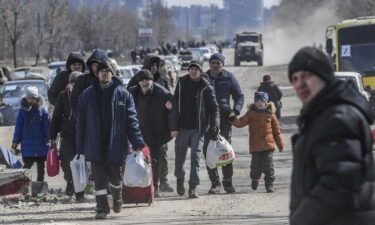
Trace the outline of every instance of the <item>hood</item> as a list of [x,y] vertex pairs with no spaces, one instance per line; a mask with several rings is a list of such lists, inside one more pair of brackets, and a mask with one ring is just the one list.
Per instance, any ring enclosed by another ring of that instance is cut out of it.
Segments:
[[84,72],[85,70],[85,65],[84,58],[82,54],[78,52],[74,52],[70,53],[67,59],[66,65],[66,69],[70,72],[73,72],[70,69],[70,65],[76,62],[78,62],[82,64],[82,68],[81,72]]
[[152,53],[148,53],[150,54],[146,54],[144,57],[143,65],[143,69],[147,69],[150,70],[151,66],[153,63],[157,63],[157,69],[159,69],[160,63],[160,57]]
[[32,106],[28,104],[28,103],[25,96],[21,98],[20,103],[20,107],[24,110],[28,112],[32,110],[32,109],[36,109],[41,112],[45,104],[45,101],[43,97],[39,96],[38,99],[37,103]]
[[89,58],[86,63],[86,64],[89,69],[91,73],[92,71],[91,67],[92,63],[97,62],[99,63],[104,61],[108,61],[109,59],[107,53],[105,51],[98,49],[97,48]]
[[[276,112],[276,108],[273,102],[270,102],[266,104],[267,111],[270,113],[274,113]],[[251,111],[256,111],[256,107],[254,103],[253,103],[249,105],[248,106],[248,110]]]
[[361,111],[370,124],[373,124],[374,116],[370,106],[366,99],[359,93],[352,81],[335,80],[335,81],[323,88],[318,95],[313,98],[309,104],[302,108],[301,113],[298,119],[299,124],[303,123],[306,119],[312,117],[321,111],[333,105],[348,104],[356,108]]

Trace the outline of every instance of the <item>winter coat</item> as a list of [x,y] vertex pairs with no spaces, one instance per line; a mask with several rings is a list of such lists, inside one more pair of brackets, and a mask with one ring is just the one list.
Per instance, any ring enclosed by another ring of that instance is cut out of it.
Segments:
[[278,121],[275,114],[276,109],[273,103],[266,104],[267,112],[257,112],[255,104],[251,104],[247,113],[240,118],[235,120],[232,124],[237,128],[241,128],[247,125],[249,126],[249,134],[250,132],[249,141],[249,149],[250,153],[259,152],[270,150],[275,150],[277,144],[278,149],[284,149],[284,143],[282,138]]
[[55,140],[57,136],[57,134],[61,132],[62,137],[64,138],[68,138],[74,141],[75,139],[75,120],[72,114],[71,108],[70,105],[70,97],[71,93],[70,90],[70,86],[68,85],[64,91],[60,92],[60,93],[57,98],[54,111],[53,114],[50,124],[49,135],[49,139],[51,139]]
[[[160,72],[159,71],[160,61],[160,57],[152,53],[150,53],[144,56],[143,65],[143,69],[145,69],[150,70],[153,63],[157,63],[157,70],[156,74],[152,75],[154,76],[154,82],[159,84],[163,87],[169,91],[170,91],[168,83],[168,80],[161,76]],[[131,78],[127,86],[128,91],[130,88],[131,87],[138,85],[139,79],[137,75],[137,74]]]
[[234,102],[233,106],[233,110],[238,116],[243,108],[244,102],[244,96],[242,92],[239,84],[237,80],[231,72],[224,70],[215,78],[210,76],[211,71],[210,70],[206,72],[207,76],[208,76],[215,91],[217,101],[219,105],[220,111],[220,116],[223,117],[228,118],[229,114],[231,110],[230,105],[230,97],[232,96]]
[[[208,80],[202,77],[200,81],[200,88],[196,96],[196,100],[197,116],[196,114],[197,121],[191,121],[197,123],[198,130],[201,135],[207,132],[209,127],[220,127],[220,121],[219,108],[213,88]],[[181,106],[181,98],[189,78],[189,74],[180,78],[177,83],[174,96],[174,102],[172,112],[170,118],[170,129],[173,131],[179,131],[179,118]]]
[[69,54],[66,64],[66,70],[62,71],[58,74],[57,74],[50,87],[47,93],[48,93],[48,100],[51,104],[55,106],[55,104],[57,97],[61,91],[65,90],[66,87],[69,83],[69,77],[71,72],[70,67],[73,62],[78,62],[82,63],[83,67],[81,72],[85,72],[85,64],[83,56],[79,53],[77,52],[73,52]]
[[281,99],[283,95],[283,94],[277,85],[273,82],[262,82],[260,86],[257,91],[260,91],[268,93],[270,102],[272,101],[277,109],[281,108]]
[[[145,144],[141,135],[138,124],[136,111],[133,99],[130,93],[124,88],[119,80],[113,80],[115,87],[116,85],[112,98],[112,120],[111,131],[108,150],[107,162],[123,162],[129,152],[129,140],[134,149],[143,148]],[[100,113],[97,98],[97,88],[101,88],[92,85],[83,92],[80,96],[77,112],[76,129],[76,149],[78,153],[83,153],[88,161],[100,162],[105,160],[101,156],[102,152],[101,141],[100,132],[101,134]]]
[[101,50],[95,50],[94,52],[87,61],[86,64],[87,66],[90,70],[90,72],[80,76],[76,79],[75,85],[73,90],[71,94],[71,108],[74,116],[76,115],[78,100],[81,93],[87,88],[93,84],[96,76],[94,74],[91,67],[92,63],[96,62],[100,62],[107,61],[108,57],[106,52]]
[[[169,142],[172,138],[170,133],[169,124],[169,119],[168,119],[170,112],[165,106],[165,103],[169,100],[173,103],[173,96],[164,88],[158,84],[154,83],[150,93],[151,97],[149,102],[147,111],[148,121],[152,121],[151,127],[152,127],[153,140],[149,144],[145,138],[147,145],[152,146],[160,146]],[[137,106],[138,99],[143,95],[141,89],[139,85],[130,88],[129,92],[133,95],[134,101]]]
[[359,94],[352,82],[335,81],[321,90],[302,110],[298,120],[299,132],[292,137],[293,153],[293,164],[291,190],[290,215],[291,225],[349,225],[360,224],[367,225],[375,223],[375,171],[372,150],[373,142],[369,125],[373,123],[373,116],[370,108],[364,97]]
[[48,151],[48,133],[49,123],[48,114],[44,107],[44,99],[41,97],[39,97],[37,103],[32,106],[29,105],[25,97],[23,97],[20,102],[21,107],[18,112],[13,140],[14,143],[21,143],[21,147],[22,157],[35,157],[46,156]]

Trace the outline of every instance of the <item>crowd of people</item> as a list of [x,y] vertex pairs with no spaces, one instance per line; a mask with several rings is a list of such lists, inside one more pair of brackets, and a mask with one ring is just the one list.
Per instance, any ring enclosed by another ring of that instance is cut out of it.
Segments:
[[[104,51],[96,50],[85,64],[80,53],[70,53],[65,70],[58,74],[47,94],[55,109],[50,121],[43,106],[43,99],[34,87],[27,88],[25,97],[21,101],[13,142],[14,149],[20,142],[25,168],[30,168],[35,161],[38,168],[38,181],[44,181],[44,163],[49,145],[55,147],[57,134],[61,135],[60,157],[67,185],[66,194],[72,196],[74,189],[69,163],[77,153],[91,163],[95,185],[96,207],[95,219],[105,219],[110,212],[107,195],[112,194],[114,213],[122,210],[122,182],[121,167],[132,145],[133,151],[140,151],[147,145],[151,153],[155,197],[159,196],[160,191],[174,191],[168,182],[167,143],[175,137],[175,171],[177,195],[185,196],[185,172],[184,165],[189,147],[191,163],[187,191],[189,198],[199,198],[197,190],[200,183],[200,162],[202,155],[206,157],[209,140],[217,141],[219,134],[231,143],[232,127],[249,127],[249,151],[252,156],[250,167],[251,189],[256,190],[263,173],[266,192],[275,192],[273,154],[277,148],[281,153],[285,148],[279,125],[282,93],[269,75],[264,76],[261,85],[254,95],[254,103],[249,105],[247,112],[240,117],[244,102],[244,97],[239,83],[234,75],[225,69],[225,57],[219,53],[213,54],[209,60],[210,69],[206,72],[198,62],[193,61],[189,64],[187,74],[179,78],[174,93],[170,91],[168,84],[159,73],[160,58],[153,53],[146,54],[142,70],[132,78],[127,87],[123,86],[121,79],[115,76],[116,70]],[[318,49],[309,47],[300,50],[294,57],[289,65],[289,79],[303,105],[298,121],[299,131],[292,138],[294,156],[291,189],[290,220],[292,225],[325,224],[372,224],[375,217],[374,181],[375,177],[372,152],[372,139],[369,126],[373,121],[373,115],[364,98],[357,93],[353,83],[335,80],[331,63],[327,56]],[[208,194],[219,194],[222,186],[227,194],[236,192],[233,182],[233,163],[222,166],[222,181],[218,169],[207,168],[211,185]],[[83,193],[75,193],[77,201],[85,200]],[[86,65],[90,73],[82,74]]]

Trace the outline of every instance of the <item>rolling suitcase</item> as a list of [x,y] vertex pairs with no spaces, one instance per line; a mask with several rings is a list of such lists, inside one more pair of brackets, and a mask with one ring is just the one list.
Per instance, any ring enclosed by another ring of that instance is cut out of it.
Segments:
[[[154,190],[152,174],[152,170],[151,168],[151,173],[150,180],[151,178],[150,185],[147,187],[131,187],[124,185],[123,186],[122,191],[122,195],[123,203],[126,204],[132,204],[146,203],[150,205],[153,203],[154,197]],[[142,149],[142,151],[146,159],[147,163],[151,163],[151,159],[150,152],[148,147],[146,147]]]

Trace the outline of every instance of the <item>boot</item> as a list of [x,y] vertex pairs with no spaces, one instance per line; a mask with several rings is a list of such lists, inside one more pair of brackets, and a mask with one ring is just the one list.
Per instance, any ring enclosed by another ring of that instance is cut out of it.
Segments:
[[267,183],[266,188],[267,193],[273,193],[275,191],[273,185],[274,184],[268,184]]
[[254,180],[252,180],[251,185],[252,190],[257,190],[259,182]]
[[188,192],[189,198],[198,198],[198,194],[196,192],[196,185],[189,185],[189,189]]
[[111,186],[110,190],[111,188],[111,194],[113,201],[113,210],[116,214],[117,213],[121,212],[122,208],[122,198],[121,193],[122,189],[120,188],[112,188]]
[[85,197],[84,196],[84,191],[77,193],[75,193],[76,201],[79,203],[85,203],[86,201]]
[[177,191],[178,195],[183,196],[185,194],[184,179],[185,178],[177,178]]
[[95,214],[95,219],[106,219],[107,213],[103,212],[97,212],[96,216]]
[[218,183],[212,184],[210,190],[209,188],[208,194],[219,194],[220,192],[221,185],[219,181]]
[[159,188],[160,192],[172,192],[175,190],[171,187],[170,186],[168,182],[162,182],[161,184],[160,182]]
[[231,193],[235,193],[235,188],[233,187],[231,179],[224,179],[222,183],[223,183],[224,191],[225,189],[226,193],[230,194]]
[[65,192],[66,195],[71,196],[74,194],[74,186],[72,181],[68,181],[67,184]]

